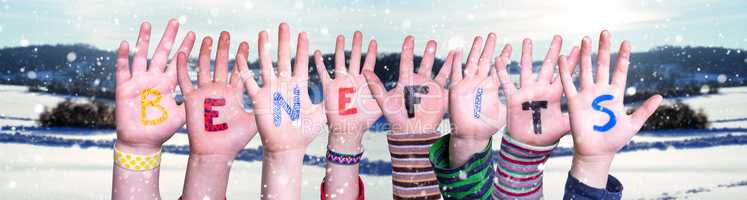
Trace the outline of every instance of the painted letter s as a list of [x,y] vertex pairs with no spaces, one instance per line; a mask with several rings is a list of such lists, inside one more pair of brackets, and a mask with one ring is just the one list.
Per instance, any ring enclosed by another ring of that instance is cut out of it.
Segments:
[[610,129],[615,126],[616,122],[616,118],[613,112],[609,109],[605,107],[599,105],[599,103],[606,101],[612,100],[614,97],[611,95],[601,95],[594,99],[591,105],[594,110],[600,111],[606,113],[609,117],[609,118],[608,122],[603,125],[599,126],[600,125],[594,125],[593,128],[595,131],[604,132],[608,131]]

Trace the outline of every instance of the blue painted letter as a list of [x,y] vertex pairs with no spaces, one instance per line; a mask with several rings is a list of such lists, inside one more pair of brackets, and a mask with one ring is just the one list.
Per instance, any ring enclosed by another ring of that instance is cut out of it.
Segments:
[[611,95],[601,95],[593,100],[592,105],[591,105],[594,110],[597,110],[606,113],[609,117],[609,121],[603,125],[602,126],[594,125],[593,128],[596,131],[603,132],[607,131],[616,125],[616,118],[613,112],[609,109],[605,107],[600,106],[599,103],[606,101],[612,100],[614,97]]
[[473,117],[477,119],[480,118],[481,112],[482,98],[484,91],[482,88],[477,88],[474,103]]
[[301,103],[300,105],[300,90],[297,86],[293,88],[293,104],[292,108],[279,92],[275,92],[273,95],[273,103],[274,101],[273,110],[273,122],[276,127],[280,126],[282,119],[281,113],[281,109],[287,113],[290,117],[291,121],[295,121],[295,120],[299,119]]

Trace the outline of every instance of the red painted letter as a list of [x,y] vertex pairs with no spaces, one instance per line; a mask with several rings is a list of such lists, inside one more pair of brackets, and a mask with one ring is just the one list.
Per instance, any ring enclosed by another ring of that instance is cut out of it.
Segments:
[[224,106],[225,104],[225,99],[223,98],[216,99],[210,98],[206,98],[204,101],[204,124],[206,131],[211,132],[226,130],[229,126],[225,123],[217,124],[213,124],[213,118],[217,118],[219,116],[219,112],[215,110],[211,110],[213,106]]
[[346,96],[348,95],[346,94],[350,94],[355,92],[353,87],[347,87],[345,88],[339,88],[338,95],[339,95],[338,102],[340,115],[348,115],[357,113],[357,109],[355,107],[351,108],[347,108],[347,103],[351,102],[351,98]]

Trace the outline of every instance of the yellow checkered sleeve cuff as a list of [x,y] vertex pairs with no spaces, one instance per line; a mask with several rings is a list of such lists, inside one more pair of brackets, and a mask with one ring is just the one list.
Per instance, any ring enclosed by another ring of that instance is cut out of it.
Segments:
[[125,169],[137,171],[151,170],[160,166],[161,158],[161,151],[156,152],[150,155],[140,155],[132,154],[121,151],[114,147],[114,159],[115,165]]

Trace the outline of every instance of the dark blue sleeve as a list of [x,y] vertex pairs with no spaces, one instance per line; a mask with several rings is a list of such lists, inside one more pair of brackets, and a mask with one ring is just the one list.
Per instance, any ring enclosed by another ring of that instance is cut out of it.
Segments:
[[565,189],[564,200],[620,200],[622,195],[623,186],[616,178],[610,175],[609,174],[607,184],[605,189],[594,188],[584,184],[574,177],[569,174],[566,182]]

